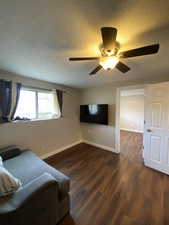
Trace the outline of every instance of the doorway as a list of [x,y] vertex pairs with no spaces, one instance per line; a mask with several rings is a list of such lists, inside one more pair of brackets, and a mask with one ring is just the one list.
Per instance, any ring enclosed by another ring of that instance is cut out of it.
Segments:
[[144,126],[143,145],[144,147],[142,152],[142,156],[144,160],[144,165],[151,168],[167,174],[169,175],[169,100],[168,102],[169,96],[169,82],[162,82],[160,83],[148,84],[144,86],[139,86],[124,88],[118,88],[116,98],[116,131],[115,138],[116,136],[115,142],[116,152],[119,153],[121,152],[120,139],[120,101],[121,91],[123,90],[138,89],[142,88],[146,91],[144,101],[145,99],[144,122]]
[[142,161],[143,155],[143,148],[144,120],[144,115],[145,93],[145,87],[143,86],[132,86],[134,87],[129,87],[119,88],[117,91],[117,95],[116,106],[117,104],[116,113],[116,151],[125,155],[128,155],[128,153],[137,159],[141,161]]

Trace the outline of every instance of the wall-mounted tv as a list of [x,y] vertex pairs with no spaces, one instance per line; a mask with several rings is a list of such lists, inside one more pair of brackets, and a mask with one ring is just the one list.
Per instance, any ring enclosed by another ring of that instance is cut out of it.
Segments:
[[81,105],[80,108],[80,122],[93,123],[97,124],[101,124],[108,125],[108,104],[91,104],[89,105]]

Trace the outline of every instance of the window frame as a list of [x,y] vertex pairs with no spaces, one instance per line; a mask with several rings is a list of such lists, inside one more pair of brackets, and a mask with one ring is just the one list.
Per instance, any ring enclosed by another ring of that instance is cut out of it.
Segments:
[[[26,86],[22,86],[21,88],[21,92],[23,90],[27,91],[31,91],[35,92],[35,113],[36,117],[29,120],[17,120],[20,121],[26,122],[33,121],[48,120],[56,119],[60,118],[60,113],[56,114],[56,116],[51,118],[38,118],[39,112],[39,104],[38,93],[51,93],[49,94],[53,93],[53,90],[52,89],[48,89],[38,88]],[[59,112],[59,109],[58,110]]]

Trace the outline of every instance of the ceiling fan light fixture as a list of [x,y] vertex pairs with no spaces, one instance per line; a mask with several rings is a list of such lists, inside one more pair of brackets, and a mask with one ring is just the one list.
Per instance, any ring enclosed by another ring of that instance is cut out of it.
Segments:
[[111,57],[108,56],[106,57],[101,57],[100,60],[100,64],[103,68],[105,70],[109,70],[115,68],[115,67],[119,61],[118,57],[114,56],[109,56]]
[[115,55],[115,50],[107,50],[106,52],[107,56],[110,56]]

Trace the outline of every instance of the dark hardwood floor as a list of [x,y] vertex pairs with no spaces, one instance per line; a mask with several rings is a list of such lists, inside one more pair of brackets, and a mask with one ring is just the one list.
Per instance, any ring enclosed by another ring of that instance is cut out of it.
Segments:
[[142,157],[142,135],[138,133],[134,133],[122,131],[121,134],[121,153],[120,155],[107,151],[85,144],[81,144],[77,146],[58,154],[54,157],[47,160],[47,162],[67,175],[71,178],[71,189],[70,193],[71,197],[71,208],[70,215],[66,216],[64,220],[58,225],[169,225],[169,176],[163,174],[143,166]]

